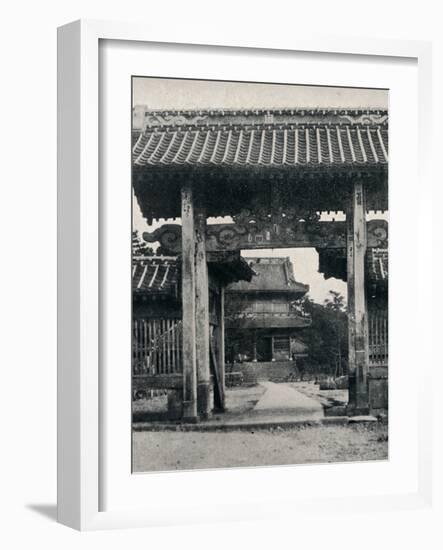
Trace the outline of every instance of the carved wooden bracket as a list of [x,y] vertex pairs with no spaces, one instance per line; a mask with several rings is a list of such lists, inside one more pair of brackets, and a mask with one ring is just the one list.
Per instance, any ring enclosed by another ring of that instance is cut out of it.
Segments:
[[[240,223],[206,225],[206,248],[208,252],[248,249],[293,248],[330,248],[334,249],[346,247],[346,222],[338,221],[320,221],[308,218],[294,223],[271,223],[276,220],[264,220],[244,223],[242,219]],[[150,243],[159,242],[163,254],[175,255],[181,253],[181,226],[177,224],[165,224],[151,233],[143,233],[144,240]],[[367,247],[386,248],[388,244],[388,223],[384,220],[372,220],[367,223]]]

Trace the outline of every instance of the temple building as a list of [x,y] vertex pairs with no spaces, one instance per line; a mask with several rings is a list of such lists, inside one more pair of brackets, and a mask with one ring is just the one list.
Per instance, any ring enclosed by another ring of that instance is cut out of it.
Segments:
[[[259,363],[253,370],[257,378],[283,378],[294,372],[297,357],[306,356],[306,349],[299,337],[303,328],[311,325],[311,317],[304,312],[300,300],[309,290],[309,286],[296,281],[294,275],[293,265],[288,257],[255,257],[246,259],[254,272],[251,282],[241,281],[229,285],[226,290],[225,320],[227,333],[226,342],[226,354],[229,362],[243,364],[242,370],[249,376],[251,371],[247,371],[245,363]],[[273,362],[270,373],[264,366]]]

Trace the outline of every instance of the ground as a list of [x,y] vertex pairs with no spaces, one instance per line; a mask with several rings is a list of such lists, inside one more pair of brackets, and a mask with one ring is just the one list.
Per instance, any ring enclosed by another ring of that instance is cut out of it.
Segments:
[[[313,420],[316,415],[311,415],[312,408],[318,408],[318,404],[324,407],[347,404],[348,398],[348,390],[320,390],[319,385],[312,382],[303,382],[272,384],[264,382],[253,386],[228,388],[226,395],[227,412],[223,415],[214,418],[213,420],[223,422],[235,418],[239,420],[245,420],[257,415],[259,411],[262,417],[268,408],[270,416],[293,414],[300,418],[307,418],[306,411]],[[149,415],[153,415],[167,411],[167,395],[161,395],[148,399],[137,399],[133,403],[134,420],[149,420]],[[310,397],[313,401],[311,407],[302,396]],[[293,388],[297,392],[290,392],[289,388]],[[293,404],[289,403],[292,395]]]
[[[345,418],[325,424],[324,407],[347,403],[347,390],[319,390],[318,385],[308,382],[274,384],[270,382],[263,382],[256,386],[233,388],[227,391],[227,412],[215,416],[196,427],[198,431],[187,431],[179,425],[169,425],[167,431],[148,422],[139,422],[134,426],[133,443],[134,471],[154,471],[258,466],[379,460],[386,460],[388,456],[388,423],[376,422],[349,424]],[[139,415],[147,410],[145,400],[135,401],[134,408]],[[166,397],[153,400],[159,404]]]
[[147,471],[200,469],[314,463],[383,460],[388,459],[388,428],[386,424],[374,423],[337,426],[329,425],[300,426],[286,430],[277,428],[252,431],[204,432],[163,432],[149,431],[133,432],[134,471],[140,472]]

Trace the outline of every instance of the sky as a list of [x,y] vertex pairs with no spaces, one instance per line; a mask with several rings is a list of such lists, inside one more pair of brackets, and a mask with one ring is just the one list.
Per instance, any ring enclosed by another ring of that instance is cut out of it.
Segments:
[[[381,90],[273,84],[241,83],[233,82],[187,80],[138,77],[133,79],[133,105],[144,105],[150,110],[218,109],[235,109],[324,108],[361,108],[388,109],[388,90]],[[318,303],[327,299],[330,290],[338,291],[346,297],[346,283],[332,278],[326,281],[318,271],[318,255],[314,249],[275,249],[273,250],[254,250],[242,251],[242,255],[249,257],[254,256],[289,256],[293,264],[296,279],[310,286],[309,296]],[[133,224],[140,234],[144,231],[152,231],[165,221],[148,226],[142,217],[137,202],[134,197]],[[378,214],[377,218],[388,218]],[[208,220],[213,222],[222,220]],[[337,220],[342,219],[336,215]]]

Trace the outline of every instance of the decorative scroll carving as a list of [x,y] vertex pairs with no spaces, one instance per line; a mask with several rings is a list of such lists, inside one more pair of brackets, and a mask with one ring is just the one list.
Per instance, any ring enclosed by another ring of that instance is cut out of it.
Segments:
[[344,119],[354,124],[382,124],[388,120],[388,115],[374,114],[363,114],[359,116],[344,115],[340,115],[339,119]]
[[273,208],[270,213],[265,207],[259,207],[252,209],[245,209],[233,217],[234,222],[238,225],[248,229],[262,231],[266,229],[279,234],[281,229],[294,229],[297,224],[301,222],[305,222],[311,226],[316,225],[320,218],[320,215],[314,211],[301,210],[291,207],[286,208],[282,207]]
[[[206,251],[211,252],[247,249],[290,248],[314,247],[320,249],[330,248],[334,249],[346,247],[346,222],[326,221],[318,221],[313,215],[313,219],[300,219],[295,222],[284,222],[278,225],[270,223],[270,218],[264,219],[262,215],[255,215],[252,221],[251,216],[244,212],[238,223],[226,224],[208,224],[206,231]],[[151,233],[144,233],[143,237],[146,242],[159,242],[163,254],[178,254],[181,250],[181,226],[177,224],[165,224]],[[368,247],[381,248],[387,247],[388,235],[388,223],[383,220],[372,220],[367,223],[367,239]]]
[[281,207],[275,207],[270,211],[263,207],[258,207],[253,209],[244,209],[240,213],[233,217],[235,224],[242,232],[247,234],[247,240],[251,245],[262,243],[279,243],[275,247],[291,246],[290,243],[296,240],[301,228],[303,233],[311,232],[316,233],[321,233],[321,225],[319,225],[320,216],[317,212],[313,212],[305,210],[298,210],[292,207],[285,208]]
[[160,227],[151,233],[145,232],[141,235],[146,242],[152,243],[159,242],[162,253],[167,254],[177,254],[181,252],[182,237],[181,234],[181,225],[175,224],[165,224]]
[[204,120],[208,118],[207,116],[201,116],[187,117],[183,115],[156,115],[158,114],[148,116],[146,122],[148,126],[156,126],[193,125]]
[[388,223],[383,220],[373,220],[367,223],[367,237],[368,247],[377,248],[388,248]]

